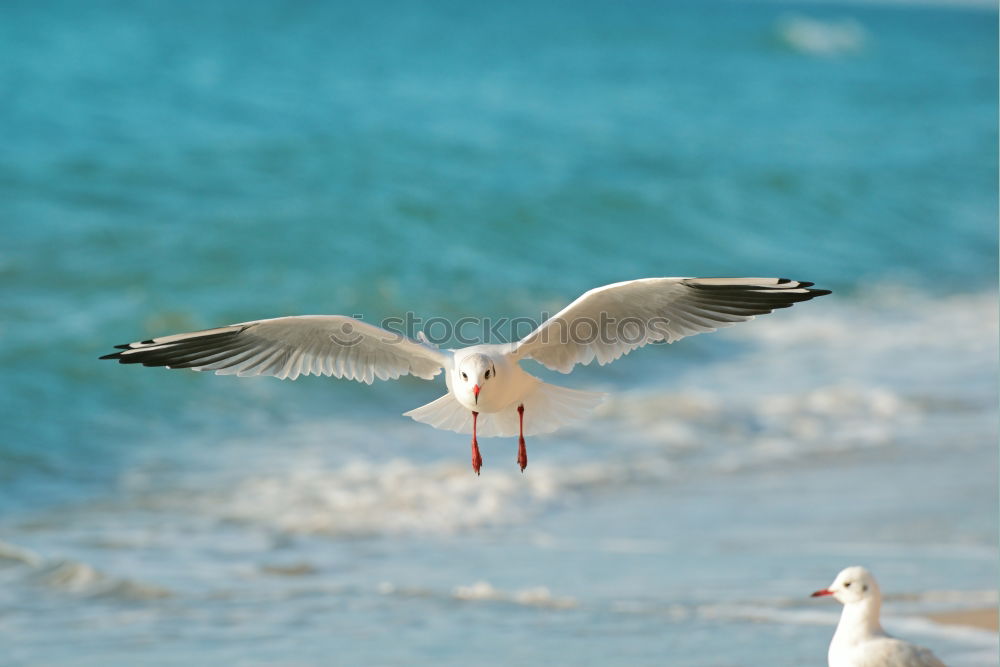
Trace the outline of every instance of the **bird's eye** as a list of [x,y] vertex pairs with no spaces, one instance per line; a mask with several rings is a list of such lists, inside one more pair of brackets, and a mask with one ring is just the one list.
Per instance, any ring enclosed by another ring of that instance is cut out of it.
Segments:
[[462,372],[462,379],[466,381],[468,380],[468,377],[466,373],[464,372]]
[[866,585],[864,585],[862,589],[864,593],[865,592],[868,590],[868,586]]
[[485,378],[488,379],[490,378],[491,372],[492,371],[488,370],[485,373]]
[[851,586],[851,582],[845,582],[844,587],[845,585],[845,589],[846,588]]

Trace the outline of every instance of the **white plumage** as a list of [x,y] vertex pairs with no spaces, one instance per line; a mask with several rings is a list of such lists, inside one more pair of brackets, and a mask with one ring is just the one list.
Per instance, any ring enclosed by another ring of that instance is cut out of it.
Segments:
[[527,358],[564,373],[596,359],[602,365],[651,342],[673,342],[683,337],[724,327],[830,292],[811,288],[812,283],[775,278],[649,278],[613,284],[588,291],[519,342],[499,345],[477,345],[456,350],[443,350],[343,315],[316,315],[257,320],[202,331],[171,335],[118,346],[120,351],[101,357],[121,362],[247,376],[264,375],[293,380],[302,375],[324,375],[370,383],[376,379],[394,379],[407,374],[430,380],[445,369],[448,394],[405,415],[441,429],[473,434],[473,466],[478,473],[476,436],[520,436],[518,461],[523,471],[526,461],[522,436],[548,432],[582,417],[600,402],[602,395],[549,385],[525,372],[518,363]]
[[867,569],[859,566],[852,566],[841,571],[829,587],[812,593],[813,597],[831,595],[845,606],[828,651],[829,667],[946,667],[929,649],[893,637],[884,631],[880,623],[881,592],[875,579]]

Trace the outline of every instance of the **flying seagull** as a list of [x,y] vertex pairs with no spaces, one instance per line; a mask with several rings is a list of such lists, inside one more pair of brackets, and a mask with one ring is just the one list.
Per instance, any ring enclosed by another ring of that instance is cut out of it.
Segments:
[[512,343],[475,345],[459,349],[436,349],[421,332],[415,340],[344,315],[307,315],[250,321],[207,330],[170,335],[117,346],[119,351],[100,357],[128,364],[182,368],[243,376],[266,375],[293,380],[301,375],[324,375],[370,383],[409,374],[430,380],[444,370],[448,394],[404,414],[439,429],[472,434],[472,468],[478,475],[482,464],[477,437],[518,437],[517,462],[522,472],[528,464],[524,436],[550,432],[584,415],[602,401],[604,394],[571,389],[546,383],[524,371],[518,362],[529,358],[559,373],[569,373],[576,364],[608,363],[637,348],[653,342],[673,342],[689,335],[714,331],[830,292],[811,288],[814,283],[778,278],[699,278],[669,277],[640,279],[607,285],[588,291],[522,339]]
[[841,571],[829,587],[812,593],[812,597],[832,596],[844,605],[842,614],[828,651],[828,663],[830,667],[946,667],[930,650],[890,636],[882,628],[879,620],[881,601],[880,590],[875,579],[867,569],[859,566],[852,566]]

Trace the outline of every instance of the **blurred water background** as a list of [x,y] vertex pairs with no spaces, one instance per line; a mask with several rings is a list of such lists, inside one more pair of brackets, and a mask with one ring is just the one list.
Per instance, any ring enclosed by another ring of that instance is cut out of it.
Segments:
[[[118,2],[10,2],[0,7],[0,304],[0,663],[5,665],[340,664],[822,665],[840,606],[805,598],[850,563],[870,566],[887,592],[886,627],[933,648],[950,665],[996,665],[996,633],[932,624],[924,612],[995,606],[997,577],[997,14],[986,6],[699,2],[535,3]],[[529,442],[531,465],[518,473],[513,440],[484,440],[482,478],[469,470],[467,438],[414,423],[399,414],[441,395],[444,385],[411,379],[369,386],[310,376],[294,383],[119,366],[96,359],[119,342],[257,318],[314,312],[431,318],[540,316],[605,282],[660,275],[780,275],[815,281],[835,294],[724,332],[641,350],[609,367],[580,369],[559,383],[612,393],[592,421]]]

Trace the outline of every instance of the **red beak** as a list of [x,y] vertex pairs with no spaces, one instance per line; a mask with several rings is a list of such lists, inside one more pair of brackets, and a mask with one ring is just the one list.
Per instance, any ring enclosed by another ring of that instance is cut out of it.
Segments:
[[475,396],[475,401],[478,405],[478,396],[480,392],[480,387],[477,383],[473,388],[474,398]]
[[833,592],[828,589],[823,589],[815,592],[811,594],[811,597],[817,597],[833,595]]

